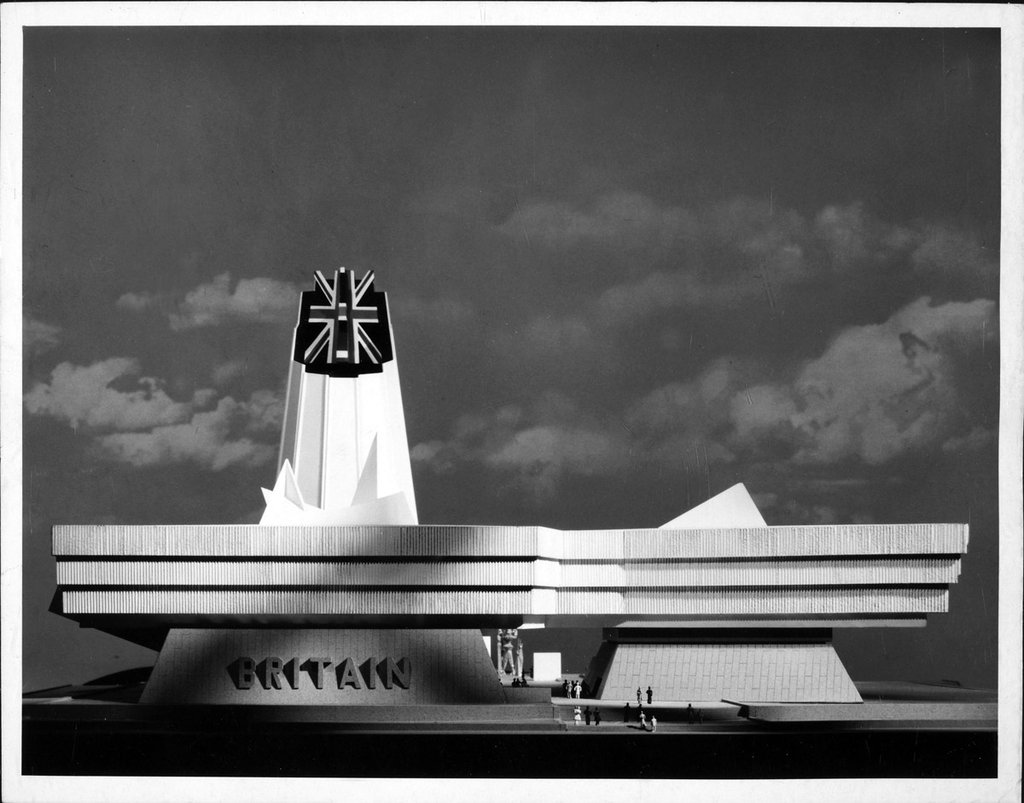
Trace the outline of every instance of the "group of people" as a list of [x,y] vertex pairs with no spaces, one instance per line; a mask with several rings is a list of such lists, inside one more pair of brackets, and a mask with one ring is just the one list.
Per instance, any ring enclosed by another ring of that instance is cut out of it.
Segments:
[[562,690],[564,696],[571,699],[590,698],[591,692],[585,680],[581,681],[576,680],[572,681],[565,679],[562,684]]
[[[640,725],[641,729],[646,731],[648,722],[646,713],[643,709],[643,704],[638,701],[636,712],[636,720]],[[623,716],[623,722],[627,723],[630,721],[632,710],[628,702],[624,705]],[[650,718],[651,732],[656,731],[657,725],[657,718],[653,716]]]
[[527,682],[525,677],[514,677],[511,683],[511,687],[527,687]]
[[585,722],[588,727],[591,723],[592,717],[595,725],[599,726],[601,722],[601,713],[599,708],[595,707],[593,713],[588,705],[581,713],[581,708],[577,705],[574,709],[574,725],[579,726],[582,718],[585,718]]
[[[623,712],[623,723],[627,723],[634,719],[639,723],[641,730],[653,732],[657,730],[658,719],[654,716],[648,717],[644,709],[644,699],[648,706],[652,705],[654,693],[652,687],[648,686],[645,691],[639,686],[636,690],[636,709],[631,708],[630,702],[625,704]],[[585,681],[571,681],[567,679],[562,682],[563,695],[569,699],[591,698],[591,692]],[[576,705],[573,714],[574,724],[579,725],[585,720],[586,725],[590,725],[593,718],[594,724],[599,725],[601,721],[600,709],[588,706],[584,709]],[[704,722],[703,710],[693,708],[692,704],[688,704],[686,711],[687,722],[691,723]]]

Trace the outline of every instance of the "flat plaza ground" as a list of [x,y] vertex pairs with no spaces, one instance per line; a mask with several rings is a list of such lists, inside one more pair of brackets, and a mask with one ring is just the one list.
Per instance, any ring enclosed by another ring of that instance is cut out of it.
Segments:
[[[741,701],[691,701],[704,712],[704,723],[688,723],[687,702],[658,703],[643,708],[658,719],[657,732],[641,729],[635,718],[635,700],[569,700],[545,688],[509,689],[511,702],[504,705],[420,706],[144,706],[137,703],[143,684],[58,688],[26,695],[23,704],[22,772],[41,775],[144,775],[352,777],[822,778],[837,777],[990,777],[996,772],[996,693],[944,685],[901,683],[860,683],[863,704],[803,705],[746,704]],[[574,707],[601,711],[601,725],[573,724]],[[630,702],[630,721],[622,722],[625,703]]]

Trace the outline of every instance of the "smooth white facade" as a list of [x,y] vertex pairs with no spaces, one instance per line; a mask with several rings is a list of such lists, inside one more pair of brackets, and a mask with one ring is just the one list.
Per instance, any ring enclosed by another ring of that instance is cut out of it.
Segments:
[[534,682],[550,682],[560,679],[562,674],[561,656],[561,652],[535,652],[533,655],[533,671],[532,678]]

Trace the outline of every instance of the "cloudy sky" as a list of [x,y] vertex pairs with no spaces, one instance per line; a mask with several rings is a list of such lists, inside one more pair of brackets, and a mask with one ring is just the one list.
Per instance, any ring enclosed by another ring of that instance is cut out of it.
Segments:
[[[599,28],[579,29],[79,29],[41,28],[25,34],[24,243],[25,688],[38,688],[149,662],[154,654],[47,613],[55,582],[48,535],[54,523],[223,523],[256,520],[263,486],[271,486],[297,298],[319,268],[373,269],[390,297],[421,522],[536,523],[566,528],[657,526],[733,484],[744,481],[770,524],[969,521],[970,549],[947,616],[934,617],[925,630],[839,634],[836,645],[855,678],[955,679],[992,688],[996,684],[999,179],[999,34],[983,31]],[[534,635],[536,649],[564,646],[568,660],[595,647],[600,633]]]

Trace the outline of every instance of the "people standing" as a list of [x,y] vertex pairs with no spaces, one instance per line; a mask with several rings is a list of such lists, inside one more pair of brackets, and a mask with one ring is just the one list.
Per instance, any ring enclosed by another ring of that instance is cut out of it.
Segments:
[[687,719],[688,723],[693,723],[695,718],[695,713],[692,704],[688,704],[687,709]]
[[591,710],[589,706],[584,709],[585,723],[589,727],[591,720]]
[[630,716],[630,704],[627,702],[625,705],[623,713],[623,722],[628,723]]
[[574,692],[576,700],[580,699],[582,690],[581,684],[577,681],[574,685]]
[[638,686],[636,690],[636,700],[638,705],[641,705],[642,701],[642,692],[640,687]]
[[649,706],[653,701],[653,693],[652,689],[649,685],[646,691],[647,702]]
[[599,708],[595,708],[594,714],[595,726],[599,726],[601,722],[601,714]]
[[646,714],[641,711],[640,716],[640,725],[641,729],[646,731]]
[[581,721],[581,712],[578,706],[574,710],[574,726],[579,726]]
[[651,721],[651,732],[655,732],[657,727],[657,718],[652,716]]
[[569,682],[567,679],[563,679],[562,688],[563,696],[567,698],[569,697]]

